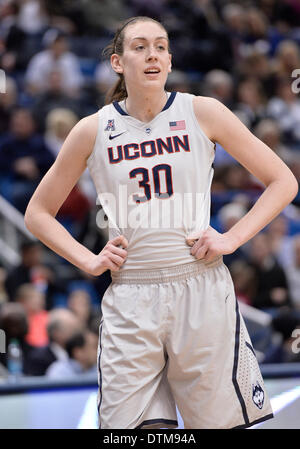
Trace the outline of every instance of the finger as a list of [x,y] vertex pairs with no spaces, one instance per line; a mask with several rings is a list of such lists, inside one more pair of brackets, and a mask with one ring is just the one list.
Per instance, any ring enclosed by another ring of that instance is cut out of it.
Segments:
[[119,271],[120,267],[120,266],[116,264],[112,261],[110,260],[107,265],[107,268],[112,271]]
[[192,247],[195,243],[197,240],[198,239],[192,239],[186,238],[186,241],[187,245]]
[[210,262],[215,259],[217,255],[216,254],[214,251],[208,250],[205,256],[204,255],[204,259],[208,262]]
[[120,235],[114,238],[115,239],[110,240],[110,244],[111,243],[116,246],[120,245],[124,248],[127,248],[128,244],[128,242],[126,238],[122,235]]
[[197,250],[197,251],[195,255],[196,258],[199,259],[203,259],[205,256],[208,250],[207,246],[205,245],[201,247]]
[[198,232],[193,232],[189,234],[186,238],[186,242],[189,246],[193,246],[194,243],[201,237],[202,233],[202,231],[196,231]]
[[196,253],[199,249],[200,248],[204,245],[203,239],[201,238],[199,238],[194,244],[191,250],[191,254],[193,255],[197,254]]
[[110,254],[109,256],[108,256],[111,261],[117,265],[120,266],[124,263],[125,260],[121,257],[115,254],[111,253]]
[[124,259],[127,257],[127,251],[119,247],[113,245],[109,245],[108,248],[112,254],[113,253],[116,254]]

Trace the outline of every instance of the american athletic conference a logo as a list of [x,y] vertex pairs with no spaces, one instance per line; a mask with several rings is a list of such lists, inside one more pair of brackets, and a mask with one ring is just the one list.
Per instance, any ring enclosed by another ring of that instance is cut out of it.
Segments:
[[260,385],[258,381],[257,381],[255,385],[252,384],[252,398],[255,405],[260,409],[264,408],[263,407],[264,401],[265,394],[264,396],[264,391]]
[[105,128],[105,131],[114,131],[115,129],[114,119],[111,119],[110,121],[109,119]]

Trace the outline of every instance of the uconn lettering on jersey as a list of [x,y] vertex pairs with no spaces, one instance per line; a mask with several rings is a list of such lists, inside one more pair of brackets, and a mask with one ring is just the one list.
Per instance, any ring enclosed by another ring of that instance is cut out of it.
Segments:
[[182,137],[176,136],[168,137],[164,140],[160,138],[153,140],[148,140],[141,143],[129,143],[125,145],[119,145],[116,147],[109,147],[107,148],[109,160],[110,163],[113,164],[119,163],[124,160],[134,160],[143,157],[147,158],[152,157],[156,155],[161,155],[165,153],[177,153],[183,150],[186,152],[190,152],[190,147],[188,135],[183,135]]

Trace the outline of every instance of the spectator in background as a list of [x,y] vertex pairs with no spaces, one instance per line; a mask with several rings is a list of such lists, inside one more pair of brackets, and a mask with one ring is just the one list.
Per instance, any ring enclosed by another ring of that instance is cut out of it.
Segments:
[[295,149],[300,149],[300,101],[299,99],[292,90],[292,83],[291,72],[288,78],[284,78],[279,81],[275,97],[271,98],[267,106],[267,112],[270,117],[277,121],[283,136],[284,142],[290,145]]
[[[285,266],[285,271],[288,281],[291,297],[292,302],[295,308],[299,311],[300,316],[300,233],[294,239],[293,243],[294,251],[294,256],[292,262]],[[299,321],[300,323],[300,318]]]
[[237,103],[234,108],[234,113],[238,116],[249,129],[253,128],[261,119],[265,118],[265,107],[266,99],[263,91],[262,86],[258,80],[249,78],[247,78],[240,82],[238,86],[237,93]]
[[18,14],[18,27],[28,35],[36,35],[45,31],[49,24],[49,18],[47,13],[45,9],[43,0],[22,0],[24,1],[18,2],[20,7]]
[[166,89],[169,91],[183,92],[192,93],[192,87],[189,81],[189,79],[186,73],[182,71],[178,70],[172,70],[172,71],[169,75],[167,80]]
[[65,34],[58,30],[54,29],[50,29],[45,34],[43,39],[46,49],[33,57],[29,63],[25,77],[28,92],[34,95],[47,91],[49,77],[52,72],[60,72],[62,84],[65,94],[76,98],[79,94],[79,90],[83,84],[83,80],[77,56],[69,51],[67,38]]
[[247,78],[247,77],[258,80],[261,84],[263,88],[264,93],[269,97],[273,95],[275,91],[275,78],[272,72],[271,67],[270,61],[267,54],[265,49],[256,48],[255,46],[251,46],[247,51],[245,55],[241,58],[239,63],[237,65],[237,72],[241,78]]
[[27,343],[34,347],[44,346],[48,344],[47,325],[48,319],[48,312],[45,311],[45,295],[32,284],[23,284],[18,289],[15,297],[15,301],[21,303],[27,314],[29,328],[25,339]]
[[54,309],[50,311],[48,320],[47,331],[49,340],[49,344],[43,347],[34,349],[30,355],[30,374],[36,376],[43,376],[46,372],[49,366],[56,360],[68,360],[68,354],[66,350],[66,342],[77,332],[81,330],[81,324],[77,317],[70,311],[66,309]]
[[11,0],[2,0],[0,3],[0,38],[4,40],[7,36],[9,31],[13,24],[15,24],[17,19],[18,8],[17,1]]
[[271,119],[262,119],[257,125],[254,130],[254,134],[274,151],[286,164],[290,165],[293,159],[293,153],[282,143],[281,138],[281,132],[279,127],[276,121]]
[[46,145],[43,137],[35,132],[35,123],[29,110],[20,108],[14,111],[11,118],[10,131],[3,139],[0,145],[0,176],[12,180],[10,191],[11,201],[15,207],[24,213],[27,206],[28,202],[41,179],[55,160]]
[[102,36],[103,35],[107,36],[114,32],[119,25],[120,21],[125,20],[126,17],[128,17],[128,9],[126,3],[122,0],[90,0],[87,2],[83,0],[80,0],[83,6],[84,14],[86,21],[87,25],[88,33],[97,33],[102,32]]
[[10,270],[5,281],[5,287],[11,301],[13,301],[16,295],[18,289],[21,285],[30,283],[36,286],[37,289],[46,294],[46,306],[47,310],[51,309],[53,304],[53,295],[61,289],[58,285],[54,271],[50,267],[43,263],[43,255],[41,243],[29,241],[31,242],[24,242],[21,246],[20,250],[21,256],[21,261],[20,265]]
[[1,59],[2,68],[9,73],[22,72],[26,69],[28,62],[35,53],[40,50],[40,42],[43,34],[48,25],[49,20],[48,15],[44,8],[44,0],[5,0],[0,12],[1,16],[4,8],[5,20],[5,31],[4,35],[5,51]]
[[250,44],[256,43],[258,41],[260,46],[263,46],[263,48],[269,49],[270,45],[269,44],[269,22],[267,16],[260,9],[256,7],[250,6],[246,11],[246,32],[245,43]]
[[70,97],[65,91],[64,84],[61,71],[55,70],[48,73],[48,81],[45,90],[35,96],[35,101],[32,107],[33,114],[38,125],[39,131],[43,132],[47,131],[46,117],[47,117],[49,113],[56,109],[61,109],[68,110],[75,116],[77,121],[80,114],[80,103],[79,99]]
[[71,292],[68,298],[68,304],[67,302],[68,307],[78,318],[82,324],[83,328],[89,328],[92,322],[99,314],[99,312],[93,309],[90,296],[86,290],[80,289],[76,289]]
[[291,304],[289,293],[287,280],[283,269],[278,263],[273,255],[270,237],[265,233],[259,233],[250,241],[250,264],[254,269],[257,281],[256,288],[253,300],[253,306],[268,312],[273,316],[277,316],[281,308],[285,306],[289,308]]
[[280,42],[276,50],[274,59],[271,63],[273,73],[278,81],[289,78],[290,79],[293,71],[300,68],[300,52],[299,47],[295,41],[289,40],[285,40]]
[[205,95],[218,99],[220,101],[228,107],[232,107],[233,95],[233,80],[232,76],[228,73],[222,70],[215,69],[207,73],[204,79],[204,90]]
[[75,125],[78,121],[78,117],[74,113],[72,110],[65,108],[55,108],[50,111],[46,116],[46,125],[45,140],[48,147],[52,153],[55,159],[56,158],[62,145],[70,131]]
[[[47,145],[52,152],[55,158],[56,158],[60,149],[68,134],[78,121],[78,117],[71,110],[63,108],[55,108],[46,116],[46,125],[45,140]],[[86,169],[81,176],[78,182],[78,187],[81,192],[89,201],[91,205],[96,205],[96,194],[95,189],[90,177],[88,169]]]
[[59,379],[73,377],[77,375],[90,376],[93,378],[97,378],[97,359],[98,335],[90,331],[87,330],[83,332],[77,332],[66,342],[65,347],[68,357],[64,360],[58,360],[52,363],[48,368],[46,372],[46,377],[53,379]]
[[230,270],[234,284],[235,292],[238,301],[242,302],[249,305],[252,305],[253,295],[254,297],[256,279],[254,270],[246,261],[239,259],[233,261],[230,265]]
[[23,374],[28,375],[31,373],[30,353],[35,349],[26,341],[26,336],[28,332],[28,321],[26,313],[23,306],[17,303],[6,303],[1,305],[0,312],[0,328],[5,332],[6,338],[6,353],[0,353],[0,363],[7,368],[7,348],[12,339],[16,339],[21,347],[23,355]]
[[226,30],[229,35],[231,43],[232,51],[234,58],[235,62],[238,62],[241,56],[241,45],[243,42],[246,32],[246,11],[241,5],[234,3],[230,2],[224,6],[221,13],[225,23]]
[[[91,204],[95,204],[96,197],[94,188],[87,168],[86,169],[79,179],[78,183],[71,191],[68,197],[59,210],[57,215],[58,219],[62,220],[66,226],[70,226],[74,235],[80,232],[81,224],[86,218],[91,208]],[[63,108],[52,109],[46,117],[46,127],[45,140],[54,158],[56,158],[61,147],[67,136],[78,120],[78,118],[71,110]]]
[[25,69],[27,62],[25,48],[25,43],[26,35],[18,26],[18,14],[20,7],[18,0],[5,0],[0,3],[0,44],[1,66],[5,71],[6,73],[10,73],[16,70]]
[[56,27],[64,31],[69,34],[76,35],[80,35],[85,34],[89,32],[89,25],[85,19],[85,10],[89,3],[84,0],[71,1],[65,0],[43,0],[44,6],[46,11],[50,18],[51,24],[54,27]]
[[[231,165],[226,165],[224,172],[224,182],[227,190],[238,191],[245,191],[258,188],[258,186],[253,184],[251,180],[250,174],[243,166],[238,163]],[[259,189],[262,190],[262,188]]]
[[272,252],[279,264],[284,268],[292,264],[294,258],[293,237],[289,235],[289,227],[288,218],[284,214],[280,214],[269,224],[266,230],[266,233],[269,237]]

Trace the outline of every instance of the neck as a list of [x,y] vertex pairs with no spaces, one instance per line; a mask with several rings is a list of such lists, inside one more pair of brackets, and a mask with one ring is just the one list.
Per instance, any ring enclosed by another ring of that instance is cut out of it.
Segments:
[[167,95],[164,89],[154,90],[147,90],[149,91],[128,90],[128,96],[126,99],[126,109],[128,114],[133,117],[141,121],[146,123],[151,121],[164,107],[167,101]]

